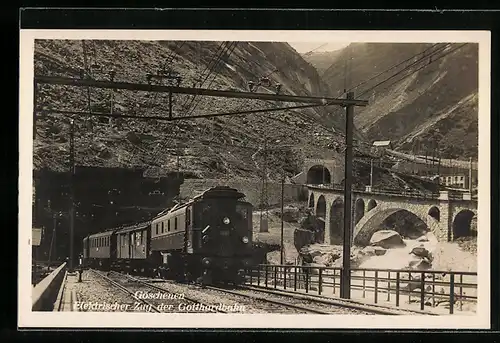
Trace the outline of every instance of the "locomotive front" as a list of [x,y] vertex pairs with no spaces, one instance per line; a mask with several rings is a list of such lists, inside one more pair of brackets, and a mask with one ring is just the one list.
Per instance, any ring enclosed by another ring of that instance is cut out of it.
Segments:
[[209,283],[213,281],[240,282],[246,268],[252,265],[252,205],[240,199],[245,196],[241,193],[227,190],[223,192],[219,191],[204,198],[198,205],[198,212],[202,229],[200,233],[201,247],[201,263],[204,270],[203,274],[205,282]]

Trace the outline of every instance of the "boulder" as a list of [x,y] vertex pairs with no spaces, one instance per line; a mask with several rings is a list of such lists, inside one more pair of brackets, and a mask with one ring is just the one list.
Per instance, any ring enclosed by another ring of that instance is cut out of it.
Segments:
[[376,251],[376,247],[372,246],[367,246],[359,252],[361,255],[368,256],[375,256],[376,254],[375,249]]
[[375,254],[376,256],[380,256],[385,255],[385,254],[387,250],[383,248],[379,247],[375,247]]
[[327,245],[317,244],[312,244],[304,247],[299,252],[304,262],[309,263],[319,263],[329,267],[333,262],[337,260],[341,257],[340,247]]
[[326,266],[330,266],[333,261],[332,255],[328,254],[322,254],[313,257],[313,263],[315,263]]
[[427,270],[431,268],[432,267],[432,263],[426,258],[422,258],[422,259],[414,261],[410,261],[408,266],[409,266],[410,269],[425,270]]
[[403,247],[406,245],[403,240],[401,236],[396,231],[392,230],[382,230],[374,233],[370,240],[370,245],[374,246],[378,246],[387,249],[398,247]]
[[422,244],[421,246],[413,248],[411,252],[410,253],[414,255],[422,258],[426,258],[430,261],[432,261],[432,254],[428,251],[430,250],[426,249]]

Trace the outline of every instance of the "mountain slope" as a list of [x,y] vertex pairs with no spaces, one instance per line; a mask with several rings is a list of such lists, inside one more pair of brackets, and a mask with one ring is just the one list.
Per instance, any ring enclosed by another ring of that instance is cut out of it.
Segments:
[[[327,145],[319,137],[333,127],[342,131],[341,118],[331,116],[325,108],[260,114],[169,122],[150,120],[95,118],[76,118],[75,125],[76,164],[113,167],[147,166],[153,174],[178,169],[193,171],[197,176],[212,177],[219,175],[257,175],[264,160],[271,161],[268,172],[277,172],[283,160],[291,175],[301,168],[296,164],[304,157],[317,157],[328,156]],[[258,82],[260,78],[268,75],[272,82],[282,84],[280,93],[292,95],[319,95],[328,93],[328,88],[322,82],[314,67],[307,63],[287,43],[245,42],[230,43],[226,42],[127,41],[85,41],[85,52],[82,41],[37,40],[35,44],[35,74],[40,75],[54,75],[79,78],[80,69],[85,68],[84,55],[88,66],[93,64],[92,77],[96,79],[107,79],[110,70],[116,71],[114,81],[147,82],[147,73],[156,74],[163,64],[182,77],[181,86],[229,90],[248,91],[248,81]],[[50,109],[80,111],[109,112],[150,116],[165,116],[168,112],[168,93],[151,94],[136,91],[92,89],[65,86],[43,85],[39,87],[37,108],[47,110],[50,115],[37,117],[38,135],[34,143],[34,168],[47,167],[58,171],[67,168],[69,145],[68,118],[50,114]],[[173,95],[173,116],[208,114],[277,107],[293,106],[293,103],[275,103],[258,100],[233,99],[185,95]],[[261,152],[265,139],[274,151],[264,157]],[[258,92],[273,93],[274,87],[259,87]],[[276,150],[280,146],[291,146],[284,150]]]
[[330,67],[334,60],[336,60],[340,54],[342,50],[340,48],[339,50],[331,51],[311,52],[303,54],[302,55],[303,58],[317,69],[319,74],[321,75]]
[[[361,98],[370,100],[370,105],[356,110],[355,125],[364,135],[367,140],[393,140],[397,148],[404,151],[410,151],[417,145],[421,152],[430,151],[438,144],[443,157],[454,158],[477,157],[477,136],[478,48],[477,44],[468,44],[440,59],[436,59],[441,53],[436,54],[433,59],[425,58],[405,72],[389,80],[372,91],[362,94],[367,90],[419,58],[415,58],[390,71],[361,85],[354,90]],[[431,48],[432,44],[417,44],[355,43],[343,49],[330,63],[331,67],[321,75],[333,94],[341,92],[347,82],[347,88],[354,87],[387,69],[403,61],[421,53]],[[443,50],[443,54],[456,48],[461,44],[454,44]],[[423,68],[413,73],[419,67]]]

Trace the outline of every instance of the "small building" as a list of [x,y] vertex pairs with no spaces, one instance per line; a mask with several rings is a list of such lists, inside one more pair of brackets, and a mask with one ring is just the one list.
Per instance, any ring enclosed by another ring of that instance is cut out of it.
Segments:
[[373,143],[373,147],[378,148],[391,149],[392,151],[393,147],[392,144],[390,140],[386,140],[388,141],[374,141]]
[[449,175],[441,175],[440,178],[440,184],[444,185],[448,187],[453,187],[457,188],[468,189],[469,187],[469,175],[465,174],[453,174]]
[[391,141],[389,140],[385,140],[387,141],[374,141],[372,145],[372,153],[378,155],[376,156],[382,157],[385,155],[385,151],[388,149],[393,150],[393,146]]

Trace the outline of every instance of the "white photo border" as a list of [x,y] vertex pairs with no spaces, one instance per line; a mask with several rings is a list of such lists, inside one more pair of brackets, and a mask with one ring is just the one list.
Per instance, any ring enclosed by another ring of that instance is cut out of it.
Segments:
[[[405,31],[383,30],[362,31],[250,30],[28,30],[20,29],[19,163],[18,294],[18,328],[25,328],[245,328],[302,329],[490,329],[490,131],[490,103],[491,35],[489,31],[463,30],[452,31],[442,30],[423,30]],[[454,43],[466,42],[479,44],[479,97],[478,112],[479,126],[478,195],[478,224],[481,228],[478,232],[478,300],[476,316],[454,314],[440,316],[318,315],[244,314],[175,314],[131,313],[47,312],[32,312],[31,307],[31,244],[33,141],[32,133],[33,117],[34,39],[155,40],[226,41],[318,42],[439,43],[443,42]]]

